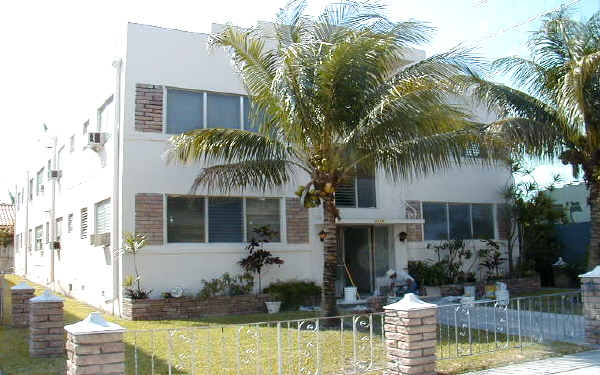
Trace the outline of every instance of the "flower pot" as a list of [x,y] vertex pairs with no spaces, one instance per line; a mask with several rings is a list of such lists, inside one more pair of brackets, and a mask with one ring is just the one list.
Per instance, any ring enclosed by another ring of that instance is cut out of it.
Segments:
[[267,301],[269,302],[265,302],[265,304],[267,308],[268,313],[271,314],[278,313],[280,310],[282,302],[280,301]]

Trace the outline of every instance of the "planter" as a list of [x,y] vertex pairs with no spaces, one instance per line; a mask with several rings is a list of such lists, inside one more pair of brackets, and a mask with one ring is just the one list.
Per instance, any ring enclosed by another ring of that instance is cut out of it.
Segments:
[[266,307],[269,314],[274,314],[279,312],[281,307],[282,302],[280,301],[268,301],[266,302],[265,303]]
[[425,291],[425,295],[428,297],[438,297],[442,296],[441,288],[438,286],[424,286]]

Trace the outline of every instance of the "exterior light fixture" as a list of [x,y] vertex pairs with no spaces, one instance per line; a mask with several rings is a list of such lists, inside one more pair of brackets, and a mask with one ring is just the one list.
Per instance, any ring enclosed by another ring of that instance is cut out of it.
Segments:
[[404,242],[407,238],[407,233],[403,231],[399,233],[398,237],[401,242]]
[[323,230],[322,229],[319,233],[319,237],[321,242],[323,242],[327,236],[327,232],[326,232]]

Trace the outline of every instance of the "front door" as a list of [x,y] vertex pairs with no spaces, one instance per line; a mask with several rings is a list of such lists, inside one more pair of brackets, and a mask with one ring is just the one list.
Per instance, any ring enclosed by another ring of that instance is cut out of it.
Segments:
[[361,226],[351,227],[347,226],[339,228],[338,265],[338,295],[341,295],[341,287],[356,285],[360,294],[372,294],[378,285],[378,279],[384,278],[386,272],[393,264],[388,227],[382,226]]

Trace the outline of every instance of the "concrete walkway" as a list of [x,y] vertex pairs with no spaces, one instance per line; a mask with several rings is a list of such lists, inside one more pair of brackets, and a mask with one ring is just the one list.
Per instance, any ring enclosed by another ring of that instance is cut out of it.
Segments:
[[576,354],[553,358],[529,362],[476,372],[467,373],[463,375],[512,375],[516,374],[531,375],[546,375],[553,374],[576,375],[600,375],[600,350],[594,350]]

